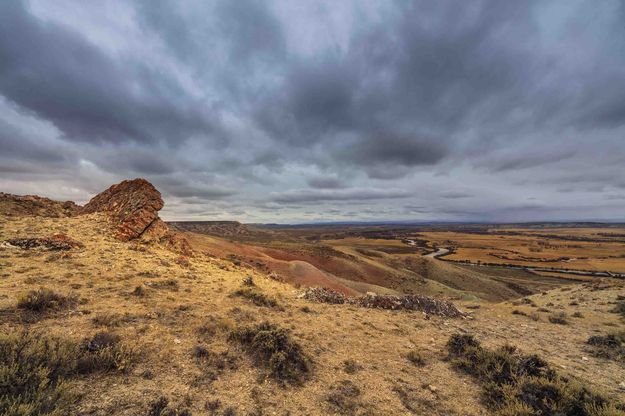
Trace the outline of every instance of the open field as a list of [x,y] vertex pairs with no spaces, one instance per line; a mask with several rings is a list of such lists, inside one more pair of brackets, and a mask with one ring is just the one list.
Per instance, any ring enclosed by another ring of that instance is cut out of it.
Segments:
[[486,229],[484,233],[449,231],[431,231],[419,233],[419,237],[427,239],[433,245],[455,248],[454,252],[446,257],[450,260],[529,266],[624,273],[625,267],[625,228],[545,228],[540,230],[515,228]]

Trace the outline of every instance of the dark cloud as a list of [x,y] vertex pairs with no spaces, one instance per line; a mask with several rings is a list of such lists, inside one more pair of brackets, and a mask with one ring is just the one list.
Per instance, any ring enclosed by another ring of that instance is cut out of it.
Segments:
[[80,34],[61,25],[40,21],[27,10],[24,2],[4,2],[0,7],[0,93],[17,104],[54,123],[68,139],[91,142],[144,142],[167,141],[173,144],[180,143],[194,134],[209,135],[215,131],[214,115],[204,110],[207,104],[191,98],[173,78],[130,57],[119,58],[108,55]]
[[458,199],[469,198],[475,195],[472,194],[467,192],[457,191],[445,191],[440,194],[443,198],[448,199]]
[[331,176],[316,176],[318,177],[308,178],[307,183],[310,187],[320,189],[337,189],[346,187],[345,183],[337,177]]
[[386,199],[405,198],[411,195],[409,192],[401,190],[395,189],[359,188],[348,188],[350,189],[332,190],[322,190],[296,189],[288,191],[272,193],[272,200],[279,203],[292,203],[313,202],[336,201],[360,201]]
[[446,155],[448,151],[442,142],[426,138],[414,137],[403,137],[390,134],[388,135],[377,135],[351,144],[340,153],[341,159],[361,166],[368,167],[379,165],[387,165],[395,167],[400,166],[410,167],[420,165],[432,165],[439,161]]
[[196,197],[202,199],[209,199],[209,200],[222,198],[234,195],[238,192],[233,190],[216,187],[185,185],[182,186],[166,187],[166,191],[171,195],[178,197]]

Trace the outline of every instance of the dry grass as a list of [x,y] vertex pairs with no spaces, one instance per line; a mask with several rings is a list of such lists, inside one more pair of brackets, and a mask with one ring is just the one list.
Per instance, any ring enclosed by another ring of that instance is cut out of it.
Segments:
[[17,303],[18,308],[40,313],[55,310],[65,309],[73,306],[77,303],[76,296],[67,296],[57,293],[50,289],[46,288],[41,288],[39,289],[30,291],[20,296]]
[[260,306],[281,309],[276,299],[261,292],[257,288],[249,287],[243,287],[233,292],[233,295],[247,299],[251,301],[254,305]]

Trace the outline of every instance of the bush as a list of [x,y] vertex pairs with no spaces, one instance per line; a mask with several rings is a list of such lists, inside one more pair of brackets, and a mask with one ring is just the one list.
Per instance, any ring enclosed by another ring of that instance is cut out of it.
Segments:
[[264,322],[256,326],[238,329],[231,332],[229,339],[240,343],[254,359],[256,364],[268,369],[271,377],[282,383],[299,383],[311,372],[311,361],[304,353],[301,347],[291,336],[289,331],[268,322]]
[[326,398],[327,401],[333,413],[344,415],[354,415],[361,406],[359,398],[360,398],[361,392],[359,388],[355,384],[348,380],[342,380],[332,386],[330,391]]
[[78,345],[65,340],[34,334],[25,331],[0,335],[0,414],[7,415],[33,416],[38,415],[59,415],[66,411],[72,400],[72,396],[63,381],[75,371],[75,362],[73,358],[78,354]]
[[169,404],[169,401],[166,397],[162,396],[150,404],[149,409],[147,415],[150,416],[191,416],[192,414],[189,410],[185,409],[181,409],[173,407]]
[[625,301],[621,300],[619,300],[618,302],[617,300],[616,306],[610,310],[610,312],[619,314],[623,317],[625,318]]
[[253,303],[258,306],[270,307],[275,308],[279,308],[278,303],[275,299],[264,294],[258,290],[252,287],[244,287],[234,292],[233,295],[245,298],[249,300]]
[[122,314],[105,312],[96,314],[92,319],[92,323],[96,326],[111,327],[117,327],[127,323],[135,321],[136,317],[128,313]]
[[355,361],[351,359],[350,359],[343,361],[343,370],[348,374],[353,374],[359,371],[363,368],[360,364]]
[[77,302],[76,298],[72,296],[65,296],[57,293],[49,289],[43,287],[37,290],[33,290],[20,296],[18,300],[17,307],[21,309],[26,309],[38,313],[45,312],[49,310],[57,310],[70,307],[76,304]]
[[568,324],[567,317],[566,313],[562,312],[557,312],[549,316],[549,322],[553,323],[554,324],[566,325]]
[[132,348],[120,342],[120,336],[108,332],[98,332],[91,339],[85,340],[81,346],[82,353],[77,362],[77,371],[80,373],[91,373],[101,371],[117,371],[124,372],[129,370],[135,362],[136,356],[136,351]]
[[504,346],[496,350],[485,349],[473,336],[455,334],[447,343],[449,356],[454,366],[478,379],[483,386],[483,398],[486,405],[501,416],[562,415],[596,416],[619,415],[625,409],[624,405],[611,402],[606,398],[592,391],[587,387],[557,374],[546,362],[536,355],[522,355],[513,346]]
[[416,366],[420,367],[425,366],[426,362],[423,356],[417,351],[413,349],[414,350],[410,350],[406,355],[406,358]]
[[604,336],[592,336],[587,340],[587,344],[591,346],[593,355],[602,358],[625,362],[625,332],[615,334],[611,334]]
[[[118,337],[109,335],[97,335],[81,344],[72,340],[25,331],[0,334],[0,414],[23,416],[70,414],[68,410],[75,397],[67,388],[65,380],[80,374],[103,370],[121,370],[127,368],[119,358],[122,345]],[[123,357],[128,358],[128,354],[122,354]]]

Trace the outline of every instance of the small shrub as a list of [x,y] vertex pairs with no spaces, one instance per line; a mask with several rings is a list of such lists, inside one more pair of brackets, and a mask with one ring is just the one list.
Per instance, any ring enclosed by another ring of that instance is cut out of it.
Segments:
[[540,319],[540,314],[536,312],[532,312],[529,316],[534,321],[539,321]]
[[229,318],[217,317],[210,315],[203,324],[198,327],[196,331],[201,336],[206,338],[211,337],[220,332],[229,332],[235,327],[235,323],[233,319]]
[[254,288],[246,287],[239,289],[232,294],[235,296],[242,297],[251,301],[256,305],[259,306],[275,308],[279,308],[278,302],[273,298],[266,295]]
[[359,388],[354,383],[349,380],[343,380],[331,386],[331,389],[326,398],[330,408],[333,412],[343,415],[355,415],[358,410],[361,406],[360,400],[361,392]]
[[591,347],[591,352],[598,357],[612,360],[625,362],[625,332],[615,334],[611,334],[604,336],[592,336],[587,340],[587,344]]
[[77,362],[77,371],[82,374],[103,371],[118,371],[123,372],[127,371],[132,367],[136,360],[136,352],[134,348],[130,347],[123,343],[118,335],[108,332],[98,332],[91,338],[86,340],[82,343],[81,350],[82,353]]
[[621,300],[620,300],[616,303],[615,307],[610,310],[610,312],[619,314],[620,315],[625,318],[625,301]]
[[147,295],[147,292],[143,285],[137,285],[131,294],[138,297],[143,297]]
[[137,318],[127,313],[123,314],[105,312],[96,314],[92,319],[92,323],[96,326],[101,327],[117,327],[129,322],[136,320]]
[[217,380],[218,375],[227,369],[237,369],[237,357],[229,353],[229,351],[223,351],[219,353],[214,352],[201,345],[197,345],[193,351],[193,355],[196,359],[198,364],[204,371],[204,378],[209,381]]
[[39,313],[51,310],[56,310],[68,308],[76,304],[78,300],[73,296],[64,296],[46,288],[39,288],[41,289],[29,291],[28,293],[22,295],[18,300],[17,307],[21,309],[25,309]]
[[566,313],[562,312],[557,312],[549,316],[549,322],[554,323],[552,324],[566,325],[568,324],[567,317]]
[[255,286],[255,284],[252,277],[250,276],[246,276],[243,280],[242,284],[245,286]]
[[[119,370],[128,368],[117,360],[121,344],[119,337],[109,334],[97,335],[81,344],[73,340],[26,331],[0,334],[0,414],[5,415],[33,416],[40,415],[59,415],[72,414],[69,410],[75,396],[68,389],[65,381],[80,374],[102,370]],[[111,354],[112,360],[107,354],[115,352],[118,354]]]
[[196,358],[203,358],[208,357],[210,353],[208,349],[205,346],[201,345],[196,345],[193,350],[192,355]]
[[301,347],[291,336],[289,331],[268,322],[264,322],[256,326],[238,329],[231,332],[229,339],[240,343],[254,359],[256,364],[268,369],[270,376],[282,383],[299,383],[311,372],[311,361],[304,353]]
[[513,316],[514,315],[518,315],[527,316],[527,313],[523,312],[525,311],[517,310],[516,309],[512,311]]
[[498,415],[505,416],[562,415],[597,416],[618,415],[625,409],[624,405],[613,402],[571,379],[559,376],[547,363],[538,356],[520,354],[513,346],[504,346],[496,350],[491,350],[483,347],[471,336],[455,334],[451,337],[447,344],[449,357],[457,368],[475,377],[483,386],[483,402]]
[[425,366],[426,362],[425,358],[416,350],[412,349],[406,354],[406,358],[412,363],[416,366],[420,367]]
[[192,414],[189,410],[185,409],[180,409],[176,407],[172,407],[166,397],[162,396],[150,404],[147,415],[150,416],[191,416]]
[[214,415],[215,415],[217,411],[221,406],[221,401],[218,399],[213,399],[215,400],[210,400],[206,401],[205,406],[204,405],[205,410],[209,412],[209,414]]
[[26,416],[62,414],[68,410],[72,397],[63,380],[74,372],[75,364],[73,358],[78,354],[78,345],[69,341],[27,332],[17,332],[6,334],[0,334],[0,372],[1,376],[0,391],[0,414]]
[[577,311],[572,314],[572,317],[577,318],[583,318],[584,316],[581,312]]
[[180,286],[177,280],[172,278],[173,279],[169,279],[158,281],[148,282],[145,284],[152,288],[159,289],[164,289],[174,291],[178,291]]
[[351,359],[350,359],[343,361],[343,370],[348,374],[353,374],[361,370],[362,366],[355,361]]

